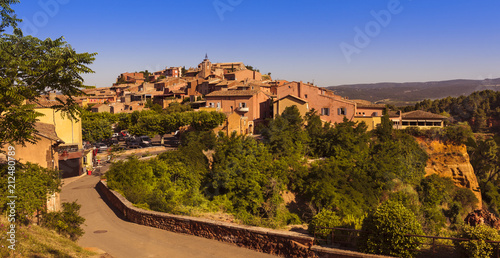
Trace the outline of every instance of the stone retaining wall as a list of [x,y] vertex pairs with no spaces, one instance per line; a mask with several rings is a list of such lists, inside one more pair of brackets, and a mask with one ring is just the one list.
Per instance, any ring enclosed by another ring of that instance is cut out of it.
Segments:
[[105,181],[100,181],[97,187],[101,194],[130,221],[139,224],[158,228],[174,232],[188,234],[230,243],[240,246],[266,253],[287,257],[318,257],[311,249],[315,238],[306,235],[294,232],[287,232],[258,227],[254,227],[210,220],[201,218],[182,216],[146,210],[135,207],[121,195],[115,191],[108,189]]
[[230,243],[243,247],[266,253],[287,257],[298,257],[331,258],[344,257],[349,258],[354,257],[373,258],[382,256],[372,255],[329,248],[313,246],[314,242],[314,238],[307,235],[294,232],[274,230],[265,228],[248,226],[194,217],[183,216],[146,210],[135,207],[119,193],[108,188],[105,181],[100,181],[97,186],[98,190],[105,199],[130,221],[139,224],[149,226],[174,232],[188,234]]

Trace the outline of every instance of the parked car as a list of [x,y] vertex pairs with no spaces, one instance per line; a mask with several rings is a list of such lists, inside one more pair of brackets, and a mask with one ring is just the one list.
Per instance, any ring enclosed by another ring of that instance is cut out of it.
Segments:
[[127,141],[126,146],[127,144],[127,148],[132,149],[142,148],[141,147],[140,142],[138,140],[134,139],[129,139],[131,140]]
[[107,151],[108,147],[105,143],[101,142],[96,142],[94,146],[98,149],[98,152],[103,152]]
[[118,134],[117,138],[119,141],[123,141],[130,137],[131,136],[127,133],[129,132],[123,131],[119,133]]
[[119,143],[119,142],[117,138],[115,137],[113,137],[110,139],[109,140],[110,145],[120,144]]
[[146,136],[141,136],[136,140],[138,140],[141,147],[151,147],[152,145],[152,139],[151,141],[150,137]]

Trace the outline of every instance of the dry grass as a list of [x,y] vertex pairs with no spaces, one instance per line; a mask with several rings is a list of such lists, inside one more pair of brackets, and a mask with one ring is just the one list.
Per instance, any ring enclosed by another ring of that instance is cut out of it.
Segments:
[[36,225],[22,226],[16,225],[16,239],[17,241],[14,252],[6,247],[11,244],[7,242],[6,233],[10,224],[4,216],[0,216],[0,231],[2,232],[0,241],[1,245],[0,253],[0,257],[60,257],[64,258],[68,257],[91,257],[97,255],[96,253],[85,250],[69,239],[59,235],[54,231],[43,228]]

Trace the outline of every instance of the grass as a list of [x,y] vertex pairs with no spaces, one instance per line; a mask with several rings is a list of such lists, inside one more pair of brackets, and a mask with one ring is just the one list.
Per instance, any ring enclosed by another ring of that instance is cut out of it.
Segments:
[[7,236],[6,232],[9,230],[10,224],[5,216],[1,215],[0,218],[0,229],[1,233],[0,246],[0,257],[60,257],[64,258],[68,257],[91,257],[97,255],[96,253],[85,250],[76,243],[67,238],[62,236],[51,230],[35,225],[22,226],[16,225],[16,243],[14,251],[8,249],[9,243],[6,238]]

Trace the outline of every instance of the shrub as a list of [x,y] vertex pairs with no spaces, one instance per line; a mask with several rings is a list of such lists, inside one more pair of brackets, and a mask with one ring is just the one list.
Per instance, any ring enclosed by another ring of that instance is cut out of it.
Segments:
[[465,144],[471,136],[472,137],[473,137],[473,133],[471,128],[470,127],[467,123],[453,125],[445,127],[445,134],[446,140],[452,142],[456,144]]
[[62,203],[62,212],[53,212],[44,214],[41,221],[41,225],[47,228],[56,230],[60,234],[68,237],[72,240],[75,241],[85,233],[81,227],[84,222],[86,218],[79,216],[79,211],[82,206],[74,202],[69,203]]
[[407,237],[403,235],[410,234],[423,235],[422,227],[412,212],[408,209],[404,207],[401,203],[392,201],[387,201],[382,204],[371,214],[364,220],[362,229],[365,233],[360,237],[360,250],[364,252],[370,253],[387,255],[401,257],[412,257],[418,250],[420,243],[419,239],[415,237]]
[[460,228],[457,237],[462,238],[471,239],[471,241],[455,241],[454,244],[457,249],[461,252],[468,257],[492,257],[494,248],[493,244],[485,242],[485,240],[500,241],[500,236],[498,231],[485,225],[473,226],[465,225]]
[[321,212],[314,216],[308,227],[308,229],[311,234],[316,234],[317,237],[323,238],[327,238],[328,236],[332,231],[331,229],[323,229],[323,227],[331,228],[332,227],[337,227],[341,226],[341,218],[335,214],[336,213],[327,209],[323,209]]

